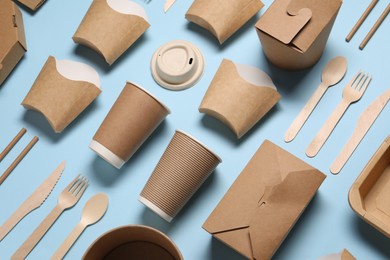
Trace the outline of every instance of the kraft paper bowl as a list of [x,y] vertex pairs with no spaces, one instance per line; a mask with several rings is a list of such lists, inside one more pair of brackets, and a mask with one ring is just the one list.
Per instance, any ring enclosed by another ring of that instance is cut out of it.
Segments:
[[114,259],[130,259],[165,260],[180,260],[184,259],[178,248],[170,238],[161,232],[153,228],[141,225],[130,225],[113,229],[103,234],[92,243],[83,255],[82,259],[87,260],[96,260],[103,259],[107,260]]

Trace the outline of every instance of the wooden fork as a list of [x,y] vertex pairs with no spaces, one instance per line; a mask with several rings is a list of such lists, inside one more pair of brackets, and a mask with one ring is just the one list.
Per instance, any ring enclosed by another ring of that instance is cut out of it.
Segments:
[[317,154],[324,144],[332,132],[335,127],[351,104],[356,102],[360,100],[368,86],[371,80],[371,76],[368,75],[359,71],[344,88],[341,101],[332,114],[325,123],[314,139],[312,141],[308,147],[305,154],[309,157],[313,157]]
[[10,260],[25,259],[28,255],[38,243],[45,234],[63,212],[63,211],[72,207],[76,204],[88,186],[88,182],[86,178],[79,175],[61,192],[59,196],[57,205],[55,207],[49,214],[34,231],[29,237],[13,255]]

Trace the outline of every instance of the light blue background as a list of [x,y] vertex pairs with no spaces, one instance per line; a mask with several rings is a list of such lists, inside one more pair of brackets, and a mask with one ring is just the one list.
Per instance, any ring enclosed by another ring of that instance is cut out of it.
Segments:
[[[115,227],[131,224],[143,224],[152,226],[168,234],[177,244],[186,259],[242,259],[234,251],[214,239],[200,227],[265,138],[269,139],[328,175],[316,196],[276,254],[274,259],[312,259],[347,248],[360,260],[390,259],[390,240],[359,218],[350,208],[347,198],[348,190],[367,162],[389,133],[390,123],[390,107],[384,110],[339,176],[330,175],[329,167],[351,134],[361,112],[380,94],[390,87],[389,59],[390,55],[390,17],[386,20],[364,50],[360,52],[358,45],[389,2],[381,0],[350,43],[345,43],[345,37],[370,1],[345,1],[340,11],[323,56],[316,66],[306,71],[288,72],[279,70],[266,61],[253,26],[259,16],[253,19],[221,47],[209,33],[185,20],[184,15],[192,1],[178,0],[167,14],[163,13],[163,1],[153,0],[148,4],[139,1],[145,8],[150,19],[151,27],[142,38],[110,68],[94,51],[74,44],[71,38],[92,1],[66,0],[50,0],[34,14],[22,8],[28,47],[28,52],[8,79],[0,88],[0,148],[2,149],[24,125],[29,131],[0,165],[1,173],[35,134],[41,138],[38,143],[0,188],[0,224],[5,221],[63,159],[67,161],[66,170],[47,201],[18,224],[0,244],[0,258],[6,259],[10,257],[56,204],[59,193],[79,172],[90,178],[91,185],[76,206],[63,214],[30,255],[29,259],[48,259],[78,222],[85,202],[97,192],[105,192],[109,195],[110,205],[105,217],[98,223],[88,228],[67,255],[67,259],[78,259],[95,239],[103,233]],[[137,199],[140,192],[174,132],[177,128],[186,131],[211,147],[224,161],[173,222],[169,224],[144,207]],[[198,113],[198,107],[213,76],[223,58],[258,67],[270,74],[283,97],[277,106],[241,140],[237,140],[227,127],[215,120]],[[172,113],[128,163],[119,172],[99,158],[88,148],[89,142],[125,84],[126,80],[135,81],[151,91],[171,108]],[[41,114],[22,109],[21,103],[49,55],[59,58],[84,62],[96,68],[101,77],[103,92],[91,106],[61,134],[55,134]],[[173,39],[188,40],[200,47],[206,59],[206,69],[203,77],[195,87],[181,92],[171,92],[159,87],[150,76],[149,61],[154,51],[162,44]],[[360,68],[372,74],[374,78],[362,100],[350,108],[318,156],[313,159],[307,158],[304,153],[307,146],[340,100],[343,87]],[[284,132],[320,83],[322,69],[329,60],[338,55],[347,56],[349,69],[343,81],[328,91],[302,131],[292,143],[286,144],[283,140]],[[259,15],[265,12],[272,1],[268,0]]]

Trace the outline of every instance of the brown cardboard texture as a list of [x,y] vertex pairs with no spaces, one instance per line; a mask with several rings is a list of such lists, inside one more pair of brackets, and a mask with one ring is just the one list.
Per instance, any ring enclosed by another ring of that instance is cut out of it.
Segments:
[[341,252],[337,253],[335,253],[320,257],[318,260],[356,260],[356,259],[347,249],[343,249]]
[[320,58],[324,50],[333,25],[339,10],[342,4],[342,0],[331,0],[327,1],[317,0],[275,0],[272,4],[256,24],[256,30],[260,39],[265,55],[275,66],[289,70],[298,70],[307,68],[315,64]]
[[113,229],[100,236],[91,244],[82,257],[83,260],[89,260],[104,259],[108,260],[123,259],[137,259],[160,260],[182,260],[184,259],[179,250],[172,240],[167,236],[161,232],[150,227],[139,225],[133,225],[131,226],[125,226]]
[[131,158],[131,157],[167,116],[170,112],[168,108],[144,89],[133,83],[127,82],[121,93],[112,107],[94,136],[93,141],[97,142],[102,148],[89,146],[104,159],[119,169],[127,161]]
[[216,118],[224,123],[236,134],[237,138],[241,138],[246,133],[280,100],[281,96],[277,91],[269,76],[262,71],[256,68],[244,65],[236,64],[229,60],[224,59],[214,77],[199,107],[200,112]]
[[348,250],[344,249],[341,253],[341,260],[356,260],[356,259]]
[[185,15],[186,19],[204,28],[214,35],[218,40],[220,44],[222,44],[245,24],[251,18],[259,12],[264,5],[260,0],[195,0]]
[[0,87],[11,72],[23,56],[27,49],[22,15],[15,3],[9,0],[0,0],[0,22],[1,26],[0,31],[0,37],[1,41],[0,48]]
[[60,133],[89,105],[90,105],[101,92],[101,90],[95,85],[89,82],[83,81],[72,80],[62,75],[58,70],[56,59],[51,55],[46,62],[31,88],[22,103],[25,109],[31,109],[42,113],[48,121],[56,133]]
[[139,200],[164,219],[169,222],[173,219],[214,170],[221,161],[221,159],[201,143],[187,134],[177,130],[172,139],[150,177],[140,195]]
[[35,11],[46,1],[44,0],[16,0],[27,7],[33,11]]
[[221,241],[249,259],[270,259],[293,227],[326,177],[327,176],[271,142],[266,140],[260,147],[225,195],[203,225],[205,230]]
[[[143,17],[134,13],[132,14],[119,12],[113,9],[106,0],[94,0],[79,26],[73,37],[74,42],[88,47],[94,50],[102,56],[110,66],[151,26],[146,19],[146,15]],[[132,5],[136,5],[132,2],[128,1]]]
[[360,217],[385,235],[390,238],[390,135],[380,147],[368,163],[352,186],[349,193],[349,202],[352,208]]

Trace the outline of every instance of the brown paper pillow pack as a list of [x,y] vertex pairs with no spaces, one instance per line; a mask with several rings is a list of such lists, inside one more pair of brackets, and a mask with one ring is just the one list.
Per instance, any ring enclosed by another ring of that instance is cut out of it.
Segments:
[[260,0],[195,0],[185,15],[186,19],[210,31],[218,40],[221,45],[223,43],[255,15],[257,14],[264,5]]
[[351,188],[349,194],[349,202],[353,210],[364,220],[381,232],[390,239],[390,135],[384,142],[373,156],[354,183]]
[[2,84],[26,52],[27,48],[24,30],[23,20],[22,15],[15,3],[9,0],[0,0],[0,25],[1,23],[0,33],[0,87]]
[[56,133],[60,133],[90,104],[94,101],[97,96],[101,93],[99,76],[93,68],[85,64],[67,60],[58,60],[50,55],[27,95],[21,104],[27,109],[31,109],[42,113],[46,118]]
[[270,259],[274,254],[299,218],[326,177],[327,176],[271,142],[266,140],[260,147],[222,199],[203,225],[204,229],[216,238],[249,259]]
[[296,70],[308,68],[316,63],[321,56],[324,50],[333,25],[339,10],[342,4],[342,0],[330,0],[326,1],[320,0],[275,0],[256,24],[257,32],[261,42],[264,53],[271,63],[278,67],[289,70]]
[[266,73],[254,67],[235,63],[229,60],[224,59],[214,77],[199,107],[199,111],[216,118],[224,123],[236,134],[237,138],[241,138],[246,133],[279,101],[281,97],[271,79]]
[[27,7],[33,11],[35,11],[46,1],[44,0],[16,0]]
[[137,3],[127,0],[94,0],[78,28],[73,37],[74,42],[88,47],[94,50],[102,56],[110,66],[150,27],[145,10]]

